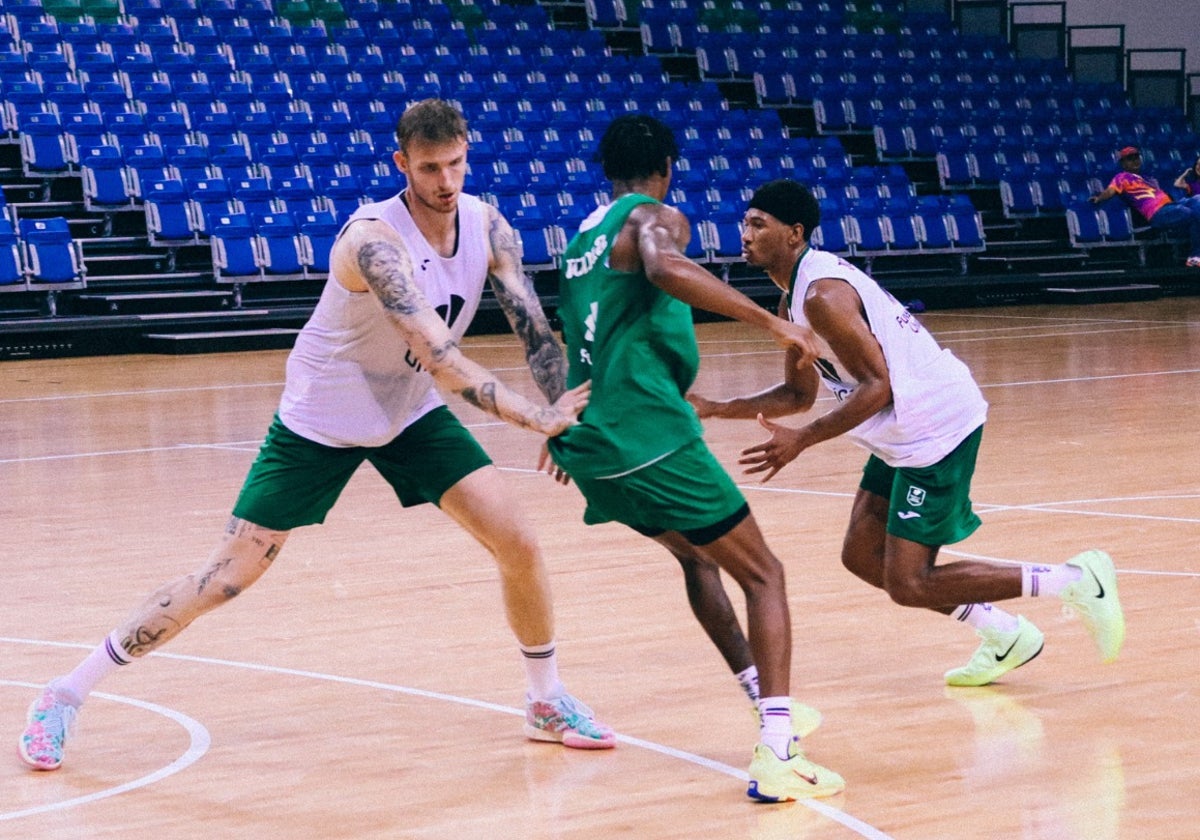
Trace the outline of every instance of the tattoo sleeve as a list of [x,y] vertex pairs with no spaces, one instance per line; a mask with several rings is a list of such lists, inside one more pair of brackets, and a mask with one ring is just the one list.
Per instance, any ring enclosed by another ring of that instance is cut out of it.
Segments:
[[562,349],[550,328],[532,283],[522,268],[519,242],[513,229],[497,215],[492,218],[489,234],[496,269],[489,273],[489,280],[499,304],[515,333],[524,345],[527,362],[536,385],[549,402],[553,403],[565,391],[566,365]]
[[412,263],[406,250],[388,242],[372,241],[362,245],[357,257],[359,268],[365,280],[378,297],[385,308],[391,312],[402,315],[413,314],[428,305],[423,296],[414,284]]

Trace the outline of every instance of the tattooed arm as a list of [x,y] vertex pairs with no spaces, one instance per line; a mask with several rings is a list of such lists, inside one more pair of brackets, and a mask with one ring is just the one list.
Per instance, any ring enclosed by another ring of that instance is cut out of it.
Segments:
[[552,332],[531,281],[524,271],[521,259],[521,246],[518,236],[504,217],[494,207],[488,206],[489,279],[495,295],[512,328],[524,345],[526,357],[533,379],[548,401],[555,402],[565,390],[566,364],[562,348]]
[[431,373],[439,387],[457,394],[473,405],[512,424],[551,436],[558,434],[576,422],[576,416],[587,403],[587,390],[573,389],[553,406],[539,407],[505,386],[492,373],[466,357],[444,321],[438,316],[414,282],[412,263],[402,238],[386,223],[373,220],[361,220],[348,227],[338,239],[331,254],[331,271],[350,292],[373,292],[421,365]]

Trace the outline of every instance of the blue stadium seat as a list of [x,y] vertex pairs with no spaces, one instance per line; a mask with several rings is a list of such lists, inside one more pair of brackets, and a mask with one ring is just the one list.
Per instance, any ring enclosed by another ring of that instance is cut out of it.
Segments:
[[19,242],[12,222],[7,215],[0,215],[0,285],[9,287],[25,283],[25,275],[20,252]]
[[216,282],[245,282],[262,278],[257,236],[248,215],[241,213],[224,213],[212,218],[209,239]]
[[298,275],[303,273],[303,251],[296,222],[289,214],[279,214],[269,213],[260,215],[249,214],[258,240],[259,264],[265,275]]
[[24,254],[24,262],[29,283],[82,284],[85,279],[81,246],[73,239],[66,217],[52,217],[48,218],[25,218],[18,221],[18,231]]
[[243,211],[249,214],[252,219],[261,216],[271,215],[279,210],[275,203],[277,196],[269,180],[265,177],[244,177],[230,180],[230,187],[231,195],[241,203]]
[[24,173],[28,176],[47,176],[67,174],[70,167],[67,138],[58,115],[52,112],[24,113],[19,124],[21,156]]
[[234,197],[230,183],[222,177],[203,177],[188,181],[186,177],[182,179],[186,188],[193,215],[193,226],[198,234],[211,234],[213,221],[215,217],[235,212],[245,212]]
[[341,226],[331,211],[313,211],[298,216],[298,225],[302,247],[302,265],[307,274],[324,274],[328,272],[330,253]]
[[114,146],[100,146],[89,149],[81,161],[82,188],[85,207],[90,211],[137,209],[135,186],[131,182],[128,169],[119,149]]
[[377,173],[363,179],[362,184],[363,194],[372,201],[382,201],[396,196],[403,187],[402,179],[394,173],[381,174]]

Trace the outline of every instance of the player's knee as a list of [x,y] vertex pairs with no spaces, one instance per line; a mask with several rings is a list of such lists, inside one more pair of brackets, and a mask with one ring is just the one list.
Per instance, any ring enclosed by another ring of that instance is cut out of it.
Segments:
[[772,556],[758,558],[755,562],[746,565],[736,573],[730,570],[743,590],[748,593],[760,591],[768,591],[783,587],[785,582],[784,570],[782,564]]
[[539,544],[531,531],[524,529],[513,531],[494,540],[489,547],[501,569],[519,573],[523,573],[541,563],[541,552]]
[[918,578],[900,577],[888,574],[885,578],[885,590],[893,602],[899,605],[907,607],[926,607],[930,605],[929,593],[924,581]]

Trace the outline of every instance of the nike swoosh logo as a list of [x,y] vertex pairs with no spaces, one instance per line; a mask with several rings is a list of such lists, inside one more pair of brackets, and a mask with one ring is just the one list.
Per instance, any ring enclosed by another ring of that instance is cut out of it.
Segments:
[[915,518],[920,518],[921,514],[917,512],[913,511],[898,511],[897,515],[900,519],[907,520]]
[[793,770],[793,773],[798,777],[808,783],[814,786],[818,784],[818,780],[815,774],[811,776],[800,773],[799,771]]
[[1019,635],[1018,637],[1003,654],[996,654],[995,658],[998,663],[1004,661],[1012,651],[1019,640]]
[[1097,577],[1093,571],[1089,569],[1089,573],[1092,574],[1093,579],[1098,587],[1098,592],[1097,597],[1101,599],[1105,598],[1105,590],[1102,584]]

